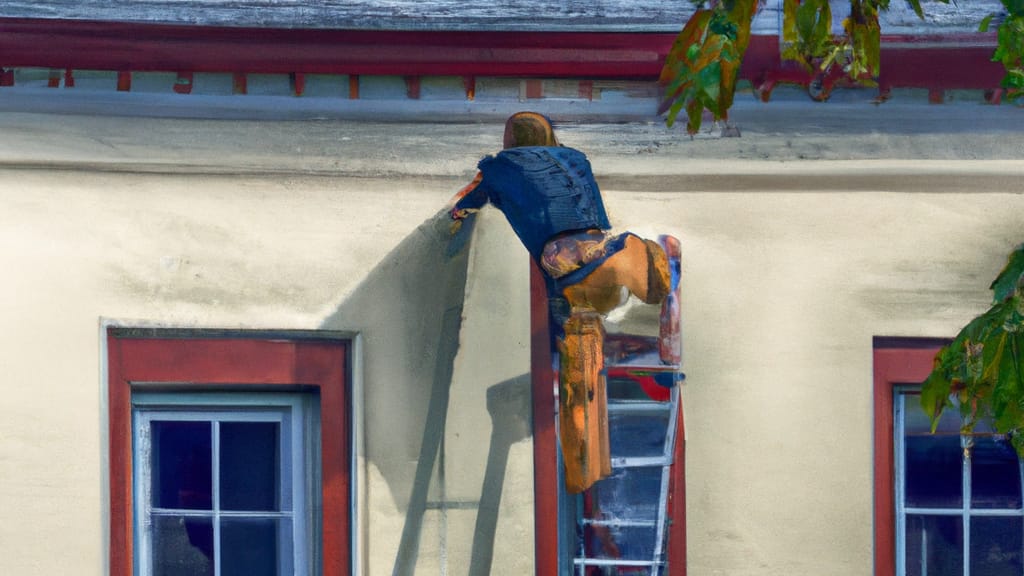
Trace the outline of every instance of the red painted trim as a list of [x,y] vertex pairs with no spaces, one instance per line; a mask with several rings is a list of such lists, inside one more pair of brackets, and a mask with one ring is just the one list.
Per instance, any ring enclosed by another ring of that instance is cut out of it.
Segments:
[[684,407],[681,393],[679,399],[676,440],[673,452],[673,464],[670,474],[668,513],[670,523],[668,531],[668,542],[667,546],[669,573],[675,576],[687,576],[687,540],[686,525],[685,440]]
[[110,571],[111,576],[131,576],[133,572],[133,558],[131,444],[130,390],[124,368],[121,341],[108,333],[108,412],[110,507],[109,545]]
[[543,97],[543,82],[539,79],[529,79],[524,81],[525,83],[525,98],[530,99],[538,99]]
[[406,76],[404,79],[407,91],[407,97],[410,99],[419,99],[421,95],[421,77],[417,76]]
[[239,94],[243,95],[248,93],[247,84],[247,74],[236,72],[232,76],[232,84],[233,82],[232,90],[233,94]]
[[557,452],[558,448],[555,431],[555,403],[554,388],[555,376],[552,365],[547,289],[543,275],[531,258],[530,286],[531,300],[531,364],[534,467],[535,527],[535,575],[540,576],[559,576],[558,540],[558,471]]
[[7,67],[49,67],[103,70],[290,73],[294,72],[335,74],[578,77],[655,78],[676,34],[658,33],[569,33],[470,31],[371,31],[253,28],[43,19],[0,18],[0,65]]
[[359,76],[353,74],[348,76],[349,92],[349,99],[355,100],[360,98],[360,85]]
[[222,339],[118,338],[112,330],[108,335],[108,391],[110,462],[110,563],[112,576],[130,576],[133,572],[131,405],[131,382],[163,383],[202,387],[213,385],[220,387],[309,386],[320,390],[321,422],[323,509],[323,572],[325,576],[344,576],[350,573],[350,429],[346,387],[348,344],[341,341],[226,338]]
[[305,74],[300,72],[290,73],[290,80],[293,90],[294,96],[301,96],[304,94],[306,86],[306,81]]
[[[0,18],[0,68],[30,67],[140,71],[376,75],[426,76],[430,75],[603,78],[656,80],[676,33],[584,32],[419,31],[386,31],[228,27],[48,19]],[[882,37],[880,90],[884,93],[893,87],[956,88],[998,88],[1003,67],[990,61],[995,42],[994,34],[935,34],[931,35],[887,35]],[[765,100],[776,82],[792,82],[807,85],[813,76],[803,71],[792,78],[785,71],[792,66],[781,62],[778,36],[754,35],[741,65],[740,76],[755,82]],[[11,80],[0,77],[1,86]]]
[[193,87],[194,73],[190,71],[188,72],[178,72],[173,88],[173,92],[181,94],[190,94]]
[[873,446],[874,454],[874,576],[894,576],[896,563],[895,554],[895,512],[894,457],[893,437],[894,431],[893,412],[894,390],[896,385],[918,384],[926,378],[932,369],[934,358],[941,346],[930,340],[927,347],[919,347],[910,342],[906,346],[874,349],[874,387],[873,394],[874,416]]
[[594,84],[592,80],[581,80],[578,84],[578,98],[584,99],[592,101],[594,94]]

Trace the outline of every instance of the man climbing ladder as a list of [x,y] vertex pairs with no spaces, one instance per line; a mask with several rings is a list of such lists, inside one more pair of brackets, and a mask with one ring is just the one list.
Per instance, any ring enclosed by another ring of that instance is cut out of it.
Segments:
[[665,250],[657,243],[629,233],[612,236],[607,232],[611,227],[589,162],[580,151],[560,146],[548,118],[534,112],[520,112],[509,118],[505,125],[504,150],[480,161],[477,177],[454,197],[450,215],[457,224],[489,202],[503,212],[513,229],[545,275],[556,333],[553,337],[559,353],[559,413],[560,441],[565,463],[566,488],[577,494],[611,473],[604,366],[604,330],[601,317],[622,303],[629,292],[650,305],[663,302],[670,290],[670,272]]

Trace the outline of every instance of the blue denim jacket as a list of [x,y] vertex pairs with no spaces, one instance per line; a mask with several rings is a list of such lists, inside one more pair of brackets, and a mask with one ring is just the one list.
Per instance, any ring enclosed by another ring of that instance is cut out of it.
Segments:
[[592,229],[608,230],[610,227],[597,184],[594,180],[590,164],[585,155],[577,150],[564,147],[519,147],[505,150],[496,155],[484,158],[478,165],[483,177],[479,185],[457,203],[456,209],[471,209],[480,208],[489,201],[501,210],[532,257],[539,262],[546,241],[562,233]]

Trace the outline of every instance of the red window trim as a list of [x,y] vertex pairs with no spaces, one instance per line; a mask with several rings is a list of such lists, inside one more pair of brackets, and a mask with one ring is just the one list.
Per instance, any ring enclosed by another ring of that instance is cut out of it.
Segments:
[[313,388],[319,390],[321,407],[321,458],[323,526],[322,566],[324,576],[342,576],[350,573],[350,502],[351,486],[350,463],[350,420],[347,396],[349,341],[342,339],[308,338],[286,333],[234,333],[229,335],[198,331],[170,336],[151,331],[141,338],[126,329],[110,328],[107,333],[109,433],[110,529],[109,555],[111,576],[129,576],[133,574],[133,541],[131,391],[133,382],[162,383],[199,388],[277,390],[287,387]]
[[874,420],[873,441],[874,465],[874,576],[895,576],[896,558],[894,460],[894,431],[893,412],[896,386],[920,384],[932,370],[934,358],[941,347],[947,344],[948,340],[925,338],[875,338],[873,354],[874,388],[873,392]]
[[[546,283],[537,265],[531,260],[530,286],[531,294],[531,368],[533,415],[535,519],[535,576],[559,576],[560,559],[558,546],[559,538],[558,515],[558,466],[557,457],[558,443],[555,432],[555,377],[552,362],[547,292]],[[668,507],[669,525],[667,559],[674,576],[686,576],[687,558],[686,549],[685,429],[683,412],[681,408],[678,413],[673,465],[671,474]]]

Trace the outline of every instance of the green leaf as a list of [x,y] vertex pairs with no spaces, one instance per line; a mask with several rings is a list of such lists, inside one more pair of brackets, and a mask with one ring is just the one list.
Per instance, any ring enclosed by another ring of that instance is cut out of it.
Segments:
[[963,429],[969,431],[980,421],[990,420],[998,432],[1010,434],[1017,452],[1024,458],[1024,288],[1024,244],[1012,252],[1003,270],[991,285],[997,296],[992,307],[966,325],[950,345],[942,349],[936,356],[932,372],[922,386],[921,405],[935,427],[941,413],[951,405],[950,398],[953,393],[958,397]]
[[1021,399],[1024,394],[1024,387],[1021,382],[1016,355],[1013,350],[1016,346],[1015,338],[1004,333],[1003,338],[1002,352],[993,366],[992,372],[995,378],[992,407],[993,415],[997,431],[1004,433],[1011,429],[1019,427],[1024,422]]
[[798,38],[796,26],[796,13],[800,4],[800,0],[783,0],[783,41],[787,43],[792,43],[796,42]]
[[987,32],[993,19],[996,14],[993,13],[983,18],[979,25],[978,31],[983,33]]
[[941,351],[936,358],[936,367],[922,385],[920,399],[921,407],[931,420],[932,433],[934,433],[943,410],[952,405],[950,398],[952,387],[951,381],[945,377],[944,371],[939,368]]
[[1002,86],[1008,88],[1014,88],[1019,89],[1024,88],[1024,71],[1020,70],[1009,70],[1002,81]]
[[686,56],[686,60],[690,62],[696,61],[701,51],[701,46],[697,44],[693,44],[687,49]]
[[717,117],[721,117],[721,112],[719,109],[719,101],[721,78],[721,64],[716,61],[710,64],[698,73],[700,89],[696,95],[702,106],[710,111]]
[[671,128],[674,124],[680,111],[681,111],[685,101],[684,99],[680,98],[675,101],[669,109],[668,116],[666,120],[667,126]]
[[918,17],[923,20],[924,18],[924,12],[920,0],[908,0],[908,2]]
[[699,100],[693,99],[686,104],[686,109],[688,118],[687,127],[688,134],[692,135],[698,132],[702,123],[702,114],[703,108]]
[[990,286],[990,289],[994,291],[994,302],[1003,302],[1014,296],[1017,291],[1024,285],[1024,244],[1021,244],[1011,253],[1005,266]]

